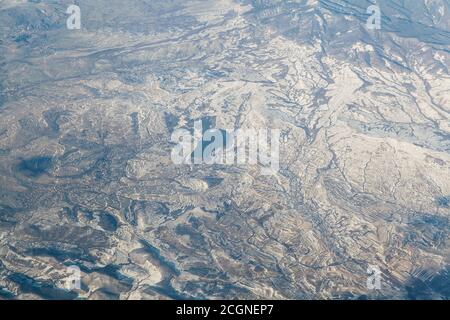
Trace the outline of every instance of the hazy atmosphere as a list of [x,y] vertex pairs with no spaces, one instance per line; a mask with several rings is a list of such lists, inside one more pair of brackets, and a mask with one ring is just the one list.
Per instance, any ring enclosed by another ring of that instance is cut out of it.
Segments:
[[450,299],[450,0],[290,0],[78,0],[74,1],[0,0],[0,299],[419,299]]

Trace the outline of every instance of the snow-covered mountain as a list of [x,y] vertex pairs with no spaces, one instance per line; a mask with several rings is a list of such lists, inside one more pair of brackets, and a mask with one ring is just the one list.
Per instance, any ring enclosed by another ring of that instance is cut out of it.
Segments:
[[[448,299],[450,294],[449,265],[450,157],[450,2],[446,0],[347,0],[248,1],[218,0],[111,0],[45,1],[3,0],[0,7],[0,298],[15,299],[167,299],[196,298],[311,299]],[[199,120],[207,128],[232,129],[280,129],[279,171],[263,176],[259,165],[195,164],[177,165],[171,160],[172,134],[178,129],[193,130],[194,123]],[[80,269],[81,287],[69,291],[63,284],[72,265]],[[80,9],[80,29],[70,29],[74,12],[66,9],[74,3]],[[379,270],[381,288],[368,286],[372,270]],[[376,6],[379,10],[379,28],[376,24]]]

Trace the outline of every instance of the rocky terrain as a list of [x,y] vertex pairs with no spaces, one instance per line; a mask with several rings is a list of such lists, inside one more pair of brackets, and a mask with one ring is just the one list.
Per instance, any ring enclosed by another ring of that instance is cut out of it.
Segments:
[[[0,299],[448,299],[450,295],[450,71],[450,2],[446,0],[378,0],[381,11],[381,29],[367,29],[367,8],[375,2],[363,0],[194,0],[106,0],[48,1],[2,0],[0,10]],[[171,133],[178,128],[189,128],[199,119],[215,128],[280,128],[280,170],[272,175],[261,175],[257,165],[175,165],[171,160]],[[75,265],[81,269],[81,289],[67,290],[59,284],[67,277],[67,267]],[[68,5],[75,3],[81,10],[81,30],[69,30],[66,25]],[[367,288],[368,266],[377,266],[382,273],[381,289]]]

